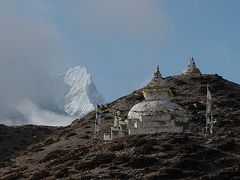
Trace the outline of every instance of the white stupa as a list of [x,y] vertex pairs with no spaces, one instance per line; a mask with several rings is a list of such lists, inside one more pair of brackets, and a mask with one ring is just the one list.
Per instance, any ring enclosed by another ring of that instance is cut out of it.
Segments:
[[128,135],[137,134],[152,134],[164,132],[171,132],[180,133],[184,131],[184,124],[188,122],[186,116],[186,112],[178,105],[169,101],[173,98],[172,92],[163,78],[160,72],[159,66],[158,66],[153,78],[148,85],[144,88],[142,92],[144,96],[145,100],[133,106],[128,113],[127,119],[123,119],[122,117],[118,116],[115,117],[114,124],[111,128],[111,135],[104,135],[104,139],[107,140],[113,139],[121,137]]
[[137,104],[132,107],[128,114],[127,125],[128,130],[129,134],[151,134],[163,132],[179,132],[177,133],[183,132],[184,128],[183,127],[183,123],[186,123],[187,119],[186,121],[184,110],[178,105],[169,101],[173,98],[172,92],[165,82],[162,76],[158,67],[151,82],[144,88],[143,93],[145,100]]
[[189,74],[201,74],[201,72],[196,66],[196,64],[193,58],[193,57],[189,59],[188,65],[187,69],[183,70],[182,74],[188,75]]

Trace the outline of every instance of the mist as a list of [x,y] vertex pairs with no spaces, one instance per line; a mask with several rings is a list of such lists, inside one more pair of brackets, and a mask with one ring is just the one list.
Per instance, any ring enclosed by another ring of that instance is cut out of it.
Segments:
[[[50,75],[54,74],[62,63],[64,55],[63,52],[65,42],[63,36],[52,25],[45,22],[27,17],[17,13],[13,6],[6,1],[0,1],[0,40],[1,38],[0,45],[0,123],[5,123],[11,121],[17,124],[25,124],[58,125],[58,123],[53,123],[54,119],[59,119],[64,121],[65,117],[54,113],[58,111],[53,99],[54,89]],[[34,110],[31,114],[29,110]],[[66,116],[66,122],[68,119]]]

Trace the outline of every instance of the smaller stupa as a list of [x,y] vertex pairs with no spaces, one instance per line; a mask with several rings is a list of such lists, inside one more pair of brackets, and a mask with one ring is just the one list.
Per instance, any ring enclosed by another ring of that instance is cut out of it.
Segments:
[[192,56],[189,60],[187,69],[186,69],[181,73],[186,75],[191,74],[201,74],[201,72],[196,66],[196,64],[193,57]]

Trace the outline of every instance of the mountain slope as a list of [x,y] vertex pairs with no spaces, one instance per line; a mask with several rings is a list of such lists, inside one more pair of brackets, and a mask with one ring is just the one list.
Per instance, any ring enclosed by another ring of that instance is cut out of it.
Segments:
[[0,162],[15,152],[18,151],[25,149],[28,146],[34,143],[38,142],[46,137],[57,129],[56,127],[39,126],[29,125],[19,126],[15,126],[9,127],[4,125],[0,125]]
[[92,79],[91,75],[87,72],[86,68],[83,68],[79,66],[70,69],[64,74],[55,77],[55,83],[56,81],[55,87],[56,95],[55,99],[57,104],[59,108],[69,115],[76,117],[80,117],[95,109],[96,105],[101,104],[104,102],[102,97],[97,90],[97,89]]
[[[27,179],[54,178],[76,179],[80,177],[88,179],[95,179],[99,178],[106,179],[120,178],[143,179],[157,179],[161,178],[170,179],[178,178],[187,179],[195,179],[199,178],[210,179],[227,179],[240,177],[240,102],[240,85],[228,81],[217,75],[204,75],[200,76],[177,76],[165,78],[170,85],[176,98],[172,100],[187,110],[192,129],[192,133],[182,133],[176,134],[168,133],[164,133],[152,135],[145,135],[129,136],[109,142],[102,141],[103,133],[108,132],[113,124],[114,116],[117,109],[126,112],[135,104],[141,101],[142,97],[136,94],[138,90],[107,105],[103,113],[103,119],[99,136],[94,136],[94,129],[95,113],[91,112],[82,118],[73,122],[71,126],[56,131],[45,140],[29,147],[26,151],[24,151],[1,164],[0,173],[4,179],[13,178]],[[206,137],[202,132],[205,125],[205,112],[204,108],[187,108],[188,105],[206,98],[206,85],[208,82],[213,95],[214,105],[213,113],[218,122],[216,126],[214,137]],[[46,141],[51,142],[46,145]]]

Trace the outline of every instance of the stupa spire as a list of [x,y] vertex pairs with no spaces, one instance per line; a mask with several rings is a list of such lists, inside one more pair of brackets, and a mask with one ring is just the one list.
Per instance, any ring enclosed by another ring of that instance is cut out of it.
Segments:
[[189,60],[188,67],[188,69],[192,70],[196,69],[196,65],[193,57],[192,56]]
[[152,79],[143,90],[143,93],[146,100],[164,99],[170,99],[174,96],[173,95],[168,85],[161,75],[159,66],[157,66],[157,70],[155,71],[154,76]]
[[201,74],[200,70],[196,67],[196,65],[195,61],[193,57],[192,56],[189,60],[187,70],[186,68],[183,72],[183,74]]
[[156,80],[160,78],[162,78],[162,74],[160,72],[160,68],[158,64],[156,72],[154,73],[154,77]]

